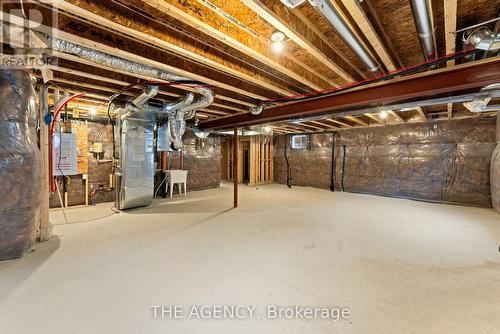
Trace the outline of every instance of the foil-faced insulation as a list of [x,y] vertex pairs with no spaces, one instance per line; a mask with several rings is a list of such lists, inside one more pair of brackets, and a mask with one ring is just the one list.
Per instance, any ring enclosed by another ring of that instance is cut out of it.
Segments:
[[[407,124],[379,127],[342,130],[337,132],[334,153],[334,169],[332,174],[332,134],[312,134],[310,149],[291,150],[288,142],[288,155],[294,185],[328,188],[333,178],[336,190],[344,189],[345,191],[415,199],[437,202],[447,202],[488,207],[492,205],[492,186],[499,178],[493,179],[490,186],[490,165],[495,147],[495,121],[491,118],[457,120]],[[275,182],[286,184],[286,165],[284,155],[284,136],[277,136],[275,143]],[[492,167],[492,174],[499,171]]]
[[497,144],[495,149],[492,155],[491,164],[490,181],[491,179],[491,198],[493,207],[500,213],[500,112],[497,112],[496,137]]
[[40,194],[39,151],[37,140],[37,115],[36,94],[29,74],[21,70],[12,70],[0,69],[0,203],[0,261],[22,257],[30,248],[35,238],[40,199],[41,195],[48,196],[48,194]]

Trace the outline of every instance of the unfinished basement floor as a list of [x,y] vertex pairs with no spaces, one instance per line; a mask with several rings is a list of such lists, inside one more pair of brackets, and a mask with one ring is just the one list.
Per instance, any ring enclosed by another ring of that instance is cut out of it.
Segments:
[[[122,333],[448,333],[498,333],[500,329],[500,218],[492,209],[443,205],[389,198],[296,187],[291,189],[274,184],[258,188],[240,187],[240,208],[231,210],[232,190],[228,185],[216,190],[190,192],[188,196],[156,201],[152,207],[116,214],[111,213],[111,203],[89,208],[74,208],[67,211],[71,224],[55,226],[54,232],[58,237],[48,243],[36,245],[35,251],[22,260],[0,264],[0,333]],[[183,320],[153,319],[152,305],[172,305],[188,308],[194,305],[255,305],[262,318],[247,320]],[[268,305],[341,306],[351,309],[351,319],[336,322],[328,320],[269,320],[264,316]],[[60,212],[52,212],[51,219],[58,224],[65,222]]]

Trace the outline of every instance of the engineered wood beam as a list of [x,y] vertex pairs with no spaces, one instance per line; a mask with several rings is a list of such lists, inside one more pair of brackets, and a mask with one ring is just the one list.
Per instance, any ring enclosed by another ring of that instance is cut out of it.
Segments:
[[356,23],[372,46],[375,51],[380,58],[382,62],[389,71],[394,71],[396,67],[388,53],[383,43],[376,32],[368,19],[365,14],[357,0],[342,0],[342,2],[353,18]]
[[427,121],[427,117],[425,112],[424,111],[422,107],[418,107],[414,108],[416,109],[419,116],[421,120],[425,122]]
[[144,23],[135,21],[122,15],[111,8],[104,8],[94,1],[67,0],[69,1],[60,0],[55,2],[52,0],[38,0],[46,4],[52,4],[59,9],[73,14],[97,25],[118,31],[127,36],[144,42],[193,60],[201,64],[229,74],[246,81],[259,85],[282,95],[293,95],[292,91],[280,87],[256,73],[252,74],[220,57],[210,56],[206,50],[198,48],[185,42],[174,36],[166,34],[152,26],[146,26]]
[[[49,35],[56,34],[58,38],[86,47],[108,54],[149,66],[197,81],[203,82],[235,93],[259,100],[266,100],[268,97],[250,92],[223,82],[218,81],[189,71],[184,70],[162,62],[158,61],[130,52],[119,49],[100,42],[108,39],[96,33],[91,35],[99,41],[84,38],[80,33],[80,37],[62,30],[37,24],[15,15],[1,11],[3,21],[19,26],[30,27],[34,30]],[[63,17],[59,17],[59,26],[65,26]]]
[[240,0],[248,7],[278,30],[284,33],[289,38],[330,69],[341,77],[347,82],[353,82],[354,78],[325,54],[321,49],[325,49],[323,41],[315,36],[315,33],[311,31],[296,18],[294,14],[283,5],[280,1],[274,0]]
[[384,121],[375,115],[370,113],[366,113],[363,115],[371,119],[377,123],[381,125],[385,125],[385,121]]
[[[450,54],[455,52],[456,42],[455,44],[456,39],[457,17],[457,0],[444,0],[444,10],[445,32],[445,44],[446,54]],[[451,66],[455,65],[455,60],[450,60],[447,62],[447,66]]]
[[335,123],[345,127],[350,128],[353,126],[351,125],[346,123],[338,120],[336,119],[331,118],[324,120],[327,121]]
[[344,118],[348,120],[358,124],[362,126],[368,126],[370,125],[366,122],[356,117],[352,116],[345,116]]
[[388,110],[388,114],[392,116],[398,120],[398,121],[402,123],[406,123],[406,121],[398,112],[390,110],[389,112]]
[[324,88],[317,81],[297,69],[293,64],[287,63],[273,55],[268,45],[264,44],[260,39],[240,29],[236,29],[220,23],[220,18],[213,19],[214,14],[195,6],[195,1],[177,1],[155,0],[141,0],[141,2],[182,22],[199,31],[203,34],[206,34],[231,47],[242,52],[266,65],[279,71],[283,74],[315,90],[320,90]]
[[310,123],[316,124],[327,128],[330,129],[338,129],[338,127],[325,123],[324,123],[320,121],[310,121]]
[[450,121],[453,117],[453,103],[448,103],[447,106],[447,116],[449,120],[450,118]]
[[308,19],[300,10],[293,10],[293,12],[300,21],[301,21],[322,40],[325,45],[329,46],[332,51],[344,62],[362,78],[366,78],[366,75],[349,60],[343,53],[339,52],[335,46],[331,44],[331,40],[329,40],[327,36],[317,28],[315,24]]
[[[117,80],[87,73],[68,68],[61,67],[55,66],[49,66],[48,68],[55,71],[81,77],[82,81],[67,80],[63,78],[55,77],[53,81],[58,82],[69,84],[86,88],[94,89],[103,90],[113,93],[120,91],[113,88],[85,83],[83,80],[90,79],[107,83],[123,86],[127,86],[131,84],[130,82]],[[210,107],[216,107],[233,110],[239,112],[246,112],[243,109],[235,108],[222,104],[216,103],[212,103]],[[179,98],[182,96],[177,94],[162,90],[159,90],[159,95],[170,96],[170,97]],[[125,95],[133,96],[137,95],[129,92],[124,92]],[[227,112],[226,115],[231,113],[232,112]]]

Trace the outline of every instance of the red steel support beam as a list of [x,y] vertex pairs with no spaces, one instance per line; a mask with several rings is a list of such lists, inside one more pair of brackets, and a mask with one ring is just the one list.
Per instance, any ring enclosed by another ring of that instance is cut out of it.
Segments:
[[234,126],[233,150],[233,177],[234,191],[233,195],[234,203],[233,207],[236,208],[238,207],[238,152],[238,127]]
[[441,70],[436,70],[379,83],[346,91],[331,95],[313,98],[298,102],[271,108],[256,116],[249,113],[238,114],[206,121],[199,123],[200,129],[215,129],[228,128],[234,125],[242,126],[259,124],[274,121],[286,120],[292,118],[316,116],[323,114],[383,105],[390,103],[418,100],[431,97],[451,96],[473,90],[477,90],[488,85],[500,82],[500,56],[483,61],[461,65]]

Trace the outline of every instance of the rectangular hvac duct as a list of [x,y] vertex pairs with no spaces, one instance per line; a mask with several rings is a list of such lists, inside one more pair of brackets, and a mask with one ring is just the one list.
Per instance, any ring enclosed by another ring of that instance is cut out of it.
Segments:
[[119,149],[120,158],[119,167],[119,175],[116,186],[118,190],[117,199],[117,208],[120,210],[150,205],[152,203],[154,194],[154,176],[155,172],[154,157],[154,114],[140,113],[135,113],[133,117],[126,118],[121,125]]

